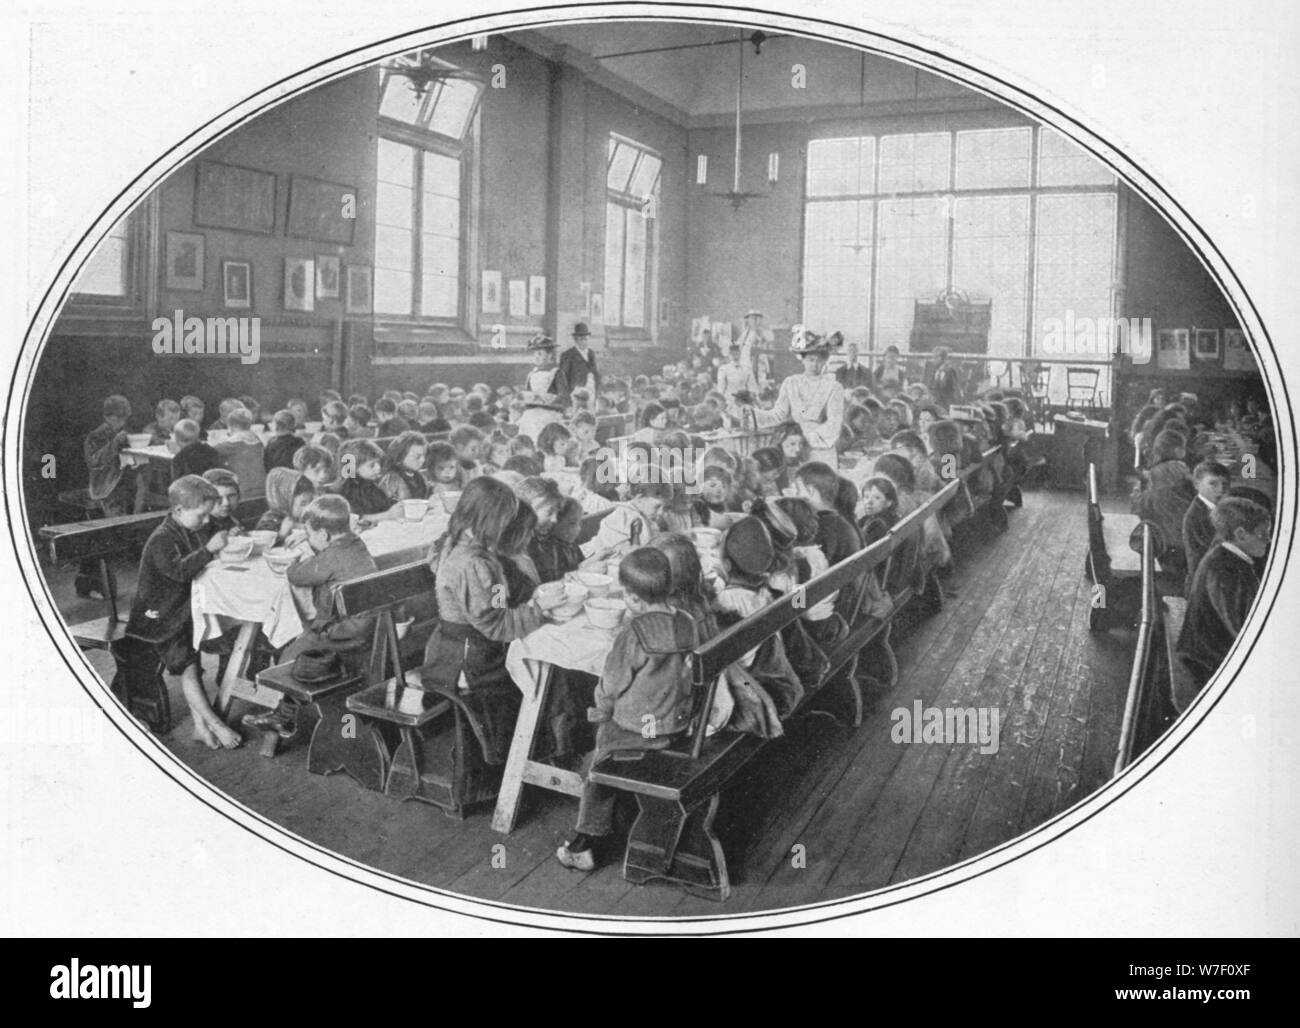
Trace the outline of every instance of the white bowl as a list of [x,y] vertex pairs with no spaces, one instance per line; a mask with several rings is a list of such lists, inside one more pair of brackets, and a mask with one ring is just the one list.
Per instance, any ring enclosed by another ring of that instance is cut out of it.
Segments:
[[150,433],[129,433],[127,437],[128,441],[128,446],[133,449],[139,449],[149,447],[152,437]]
[[588,600],[585,606],[588,619],[594,627],[606,630],[613,630],[619,627],[627,608],[623,601],[606,597],[598,597]]
[[411,521],[418,521],[424,519],[429,507],[429,501],[425,499],[407,499],[402,501],[403,513],[406,520]]
[[607,594],[614,584],[614,579],[607,575],[594,572],[582,571],[571,572],[573,581],[585,587],[592,597],[601,597]]
[[396,622],[394,626],[397,638],[401,641],[407,635],[414,621],[414,617],[403,621]]
[[283,574],[294,563],[296,556],[294,552],[285,548],[270,548],[263,554],[263,558],[270,569],[277,574]]
[[253,540],[254,553],[261,553],[275,546],[277,539],[277,532],[270,530],[250,531],[249,538]]
[[540,584],[533,593],[541,610],[550,610],[560,606],[565,603],[567,591],[565,583],[556,581]]
[[461,492],[455,491],[453,492],[445,492],[441,494],[441,500],[445,511],[449,514],[454,512],[461,497]]
[[590,590],[584,585],[576,581],[570,580],[565,581],[565,601],[567,605],[581,606],[591,595]]
[[691,532],[693,541],[698,549],[715,549],[720,545],[723,533],[718,529],[707,527],[695,527]]

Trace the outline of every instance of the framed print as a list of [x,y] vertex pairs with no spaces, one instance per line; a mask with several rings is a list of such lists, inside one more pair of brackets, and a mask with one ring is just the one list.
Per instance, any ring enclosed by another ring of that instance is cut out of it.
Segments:
[[348,265],[347,270],[346,285],[347,291],[345,309],[347,314],[370,314],[372,307],[372,289],[371,270],[370,266]]
[[202,234],[168,231],[166,237],[166,267],[165,284],[167,289],[187,291],[200,291],[204,288],[205,238]]
[[223,260],[221,264],[223,305],[227,308],[236,309],[251,309],[252,276],[251,262],[239,260]]
[[597,293],[593,293],[590,300],[591,312],[591,322],[595,324],[603,324],[604,319],[603,298],[603,294]]
[[528,280],[528,313],[530,317],[536,317],[544,315],[546,310],[546,276],[530,276]]
[[284,307],[290,311],[314,311],[315,277],[314,262],[311,258],[285,257],[285,270]]
[[341,259],[335,255],[318,255],[316,259],[316,297],[323,299],[339,299],[340,293]]
[[498,270],[483,270],[481,278],[482,301],[481,303],[482,313],[498,315],[502,313],[502,273]]
[[1193,333],[1194,356],[1199,361],[1218,361],[1220,357],[1220,334],[1218,329],[1195,329]]
[[356,222],[357,200],[357,187],[293,175],[290,181],[290,190],[287,234],[295,237],[340,244],[351,245]]
[[1223,330],[1223,366],[1225,370],[1246,371],[1256,371],[1256,364],[1247,344],[1246,336],[1242,330],[1234,328]]
[[264,234],[275,233],[277,180],[275,173],[209,161],[199,161],[196,170],[193,222],[198,226]]
[[1186,370],[1190,368],[1189,340],[1189,329],[1161,329],[1158,334],[1157,351],[1157,367],[1169,370]]
[[527,287],[524,280],[509,280],[509,316],[520,318],[527,316]]

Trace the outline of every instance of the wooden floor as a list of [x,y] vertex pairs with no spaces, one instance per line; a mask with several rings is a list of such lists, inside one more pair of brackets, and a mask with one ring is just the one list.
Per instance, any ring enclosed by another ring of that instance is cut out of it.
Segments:
[[[340,854],[406,878],[472,896],[545,909],[626,916],[686,916],[775,909],[853,895],[926,874],[1015,837],[1094,792],[1110,777],[1134,641],[1132,633],[1091,634],[1085,627],[1089,596],[1082,572],[1086,543],[1085,500],[1081,493],[1028,492],[1024,509],[1010,512],[1010,529],[1000,537],[987,531],[963,540],[953,594],[935,617],[900,617],[895,636],[901,674],[896,690],[878,699],[856,732],[821,714],[790,724],[787,737],[769,745],[724,795],[717,828],[730,859],[734,888],[725,905],[690,897],[666,886],[629,887],[614,864],[589,875],[564,869],[552,858],[556,841],[573,823],[577,801],[528,787],[518,829],[508,838],[491,831],[489,810],[457,823],[425,804],[392,802],[343,778],[308,775],[302,748],[268,761],[252,745],[232,753],[213,753],[189,741],[187,718],[164,741],[176,754],[220,790],[294,832]],[[976,744],[910,744],[891,742],[892,712],[919,699],[927,707],[994,707],[1001,713],[1000,747],[984,755]],[[493,865],[494,847],[504,845],[504,867]]]

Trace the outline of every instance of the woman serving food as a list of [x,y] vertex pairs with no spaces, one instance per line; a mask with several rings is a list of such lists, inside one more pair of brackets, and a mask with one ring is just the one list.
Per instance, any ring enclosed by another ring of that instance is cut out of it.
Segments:
[[791,421],[798,424],[810,448],[809,460],[824,462],[832,468],[838,467],[837,445],[842,427],[844,407],[844,390],[834,376],[825,373],[832,345],[829,341],[813,333],[799,332],[795,336],[790,350],[802,359],[804,373],[788,377],[782,382],[775,405],[770,411],[749,407],[758,429],[770,429]]

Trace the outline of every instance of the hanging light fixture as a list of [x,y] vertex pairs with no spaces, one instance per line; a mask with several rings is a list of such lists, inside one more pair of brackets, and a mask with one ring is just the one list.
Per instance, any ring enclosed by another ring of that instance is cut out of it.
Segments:
[[[743,72],[743,61],[746,42],[753,45],[756,55],[761,53],[761,47],[766,38],[762,32],[757,31],[747,38],[742,30],[740,37],[740,45],[738,49],[738,64],[735,111],[735,130],[733,176],[732,188],[728,191],[714,194],[728,200],[734,211],[738,211],[749,199],[762,198],[769,194],[743,191],[741,187]],[[778,169],[779,157],[775,154],[769,154],[769,183],[774,186]]]
[[452,80],[465,80],[483,84],[483,79],[475,73],[448,65],[440,61],[428,50],[422,50],[413,54],[403,55],[387,65],[389,73],[404,76],[417,96],[422,98],[431,85]]

